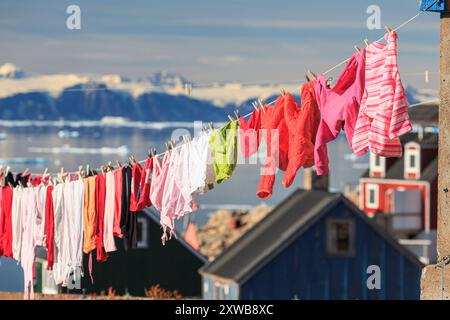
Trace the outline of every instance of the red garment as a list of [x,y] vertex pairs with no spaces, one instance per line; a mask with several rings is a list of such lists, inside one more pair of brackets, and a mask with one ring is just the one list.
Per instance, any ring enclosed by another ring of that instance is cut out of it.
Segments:
[[12,252],[12,209],[13,189],[8,186],[1,188],[2,195],[0,221],[0,256],[5,256],[11,258],[13,257]]
[[284,97],[280,96],[276,101],[274,108],[266,105],[261,114],[261,127],[263,130],[263,135],[266,139],[267,151],[267,158],[263,170],[262,176],[260,180],[257,192],[257,196],[263,199],[267,199],[272,195],[273,187],[275,180],[275,175],[277,167],[281,170],[285,171],[288,165],[289,133],[284,116]]
[[146,162],[143,169],[138,162],[134,164],[132,170],[132,187],[130,201],[130,211],[135,212],[140,211],[147,207],[151,207],[150,194],[150,182],[151,172],[153,165],[153,158],[149,157]]
[[45,211],[45,233],[46,237],[47,257],[47,270],[52,270],[54,261],[54,211],[52,193],[54,187],[50,184],[47,188],[46,198]]
[[141,179],[143,171],[143,169],[139,163],[135,162],[132,167],[131,191],[130,200],[130,208],[129,208],[131,212],[135,212],[141,210],[141,209],[138,204],[139,204],[140,191],[142,187],[141,183]]
[[105,209],[105,202],[106,188],[105,175],[102,173],[96,176],[95,200],[95,204],[97,215],[97,231],[96,235],[97,245],[97,262],[103,262],[107,260],[107,254],[103,246],[104,217]]
[[43,174],[38,174],[34,176],[31,176],[29,180],[29,181],[32,185],[33,186],[38,186],[42,183],[43,183],[47,184],[49,181],[49,176],[45,176],[47,177],[45,179],[41,179],[43,178]]
[[283,178],[283,185],[288,188],[294,181],[297,171],[302,167],[308,168],[314,165],[314,143],[321,117],[315,98],[314,92],[315,82],[314,80],[303,85],[301,92],[301,108],[296,102],[293,96],[288,92],[285,96],[285,108],[284,112],[285,118],[289,131],[289,161],[288,166]]
[[242,116],[239,120],[239,132],[241,151],[242,155],[247,158],[256,153],[259,147],[260,143],[261,116],[261,110],[255,110],[252,114],[248,121]]
[[113,233],[115,237],[123,238],[123,235],[122,230],[120,225],[121,219],[122,196],[122,185],[123,167],[120,167],[114,171],[115,192],[114,207]]

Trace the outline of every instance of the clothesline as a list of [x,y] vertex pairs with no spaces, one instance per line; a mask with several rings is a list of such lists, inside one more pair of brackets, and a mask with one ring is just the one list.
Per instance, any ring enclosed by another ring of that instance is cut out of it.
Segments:
[[[391,31],[397,31],[407,25],[429,9],[440,0],[436,0],[428,6],[423,10],[419,11],[417,14],[403,22],[393,29]],[[325,75],[329,73],[348,62],[352,58],[347,58],[322,73]],[[252,115],[254,111],[252,111],[242,116],[242,117],[246,118]],[[154,156],[158,157],[163,156],[166,152],[162,152],[155,155]],[[47,173],[48,176],[56,176],[60,173]],[[385,36],[383,36],[373,42],[379,42],[383,40]],[[276,100],[270,102],[264,104],[269,105],[275,104]],[[137,161],[140,164],[145,163],[146,159]],[[71,172],[67,172],[67,174],[75,174],[79,171],[73,171]],[[299,86],[294,90],[300,89],[304,82]],[[178,148],[185,143],[182,143],[177,146],[173,148]],[[92,170],[101,170],[101,167]],[[35,173],[30,173],[35,176]]]

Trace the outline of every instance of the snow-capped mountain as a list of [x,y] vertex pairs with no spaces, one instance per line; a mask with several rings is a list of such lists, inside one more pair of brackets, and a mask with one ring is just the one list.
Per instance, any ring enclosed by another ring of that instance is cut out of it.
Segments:
[[6,63],[0,66],[0,78],[15,79],[21,79],[25,77],[27,77],[26,76],[25,72],[17,67],[13,64],[9,63]]
[[[176,73],[159,72],[146,78],[130,79],[117,74],[99,75],[58,74],[42,75],[28,75],[23,71],[11,64],[4,64],[0,69],[0,120],[52,120],[56,119],[79,120],[96,120],[109,116],[123,117],[132,120],[157,121],[186,121],[199,120],[218,121],[223,120],[237,108],[244,114],[252,109],[250,103],[258,97],[271,102],[279,93],[279,88],[283,87],[287,90],[298,94],[300,90],[297,84],[282,84],[248,85],[237,83],[219,83],[208,85],[194,86],[189,97],[185,91],[185,84],[190,83],[186,78]],[[407,86],[406,91],[411,104],[429,100],[437,97],[438,91],[429,89],[420,90]]]

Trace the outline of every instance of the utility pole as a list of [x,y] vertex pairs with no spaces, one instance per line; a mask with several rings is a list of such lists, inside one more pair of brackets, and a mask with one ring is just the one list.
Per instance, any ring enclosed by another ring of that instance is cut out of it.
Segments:
[[434,299],[439,300],[441,299],[450,300],[450,258],[450,4],[448,0],[445,11],[441,12],[440,25],[440,94],[439,117],[439,154],[438,177],[438,206],[437,239],[438,263],[434,265],[430,265],[425,267],[422,272],[421,287],[421,299]]

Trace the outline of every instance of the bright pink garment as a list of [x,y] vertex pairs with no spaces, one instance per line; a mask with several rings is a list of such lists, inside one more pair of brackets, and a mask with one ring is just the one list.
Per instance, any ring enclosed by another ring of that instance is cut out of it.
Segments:
[[412,129],[407,110],[409,104],[399,75],[397,61],[397,33],[391,32],[385,35],[388,44],[384,44],[377,42],[371,43],[366,51],[365,84],[365,88],[357,121],[353,138],[353,149],[356,154],[363,154],[369,149],[373,153],[386,157],[402,157],[402,147],[398,137],[408,132]]
[[113,230],[114,225],[115,199],[115,186],[114,171],[108,171],[105,176],[106,191],[105,196],[105,202],[103,234],[103,245],[106,252],[111,252],[117,250],[115,244]]
[[121,216],[122,198],[122,185],[123,167],[121,167],[113,171],[114,175],[115,185],[114,209],[114,213],[113,230],[114,236],[121,238],[123,238],[123,234],[120,225]]
[[0,256],[4,255],[5,257],[13,258],[12,249],[12,241],[13,243],[12,234],[12,211],[13,189],[7,185],[6,187],[0,188],[0,192],[2,193],[0,205]]
[[261,115],[260,117],[261,110],[257,110],[253,111],[251,116],[248,121],[242,116],[239,120],[239,132],[241,151],[242,155],[247,158],[256,153],[259,147],[260,143]]
[[318,76],[315,88],[316,98],[322,117],[317,131],[314,156],[316,170],[318,175],[326,174],[329,170],[329,166],[327,144],[337,138],[342,128],[346,135],[348,143],[352,145],[353,134],[364,87],[365,48],[356,53],[351,57],[346,66],[333,88],[329,88],[326,79],[323,74]]
[[162,202],[166,180],[169,167],[170,159],[170,152],[168,151],[164,154],[162,166],[158,157],[154,157],[153,164],[153,170],[152,174],[150,196],[151,202],[158,211],[161,211],[162,207]]

